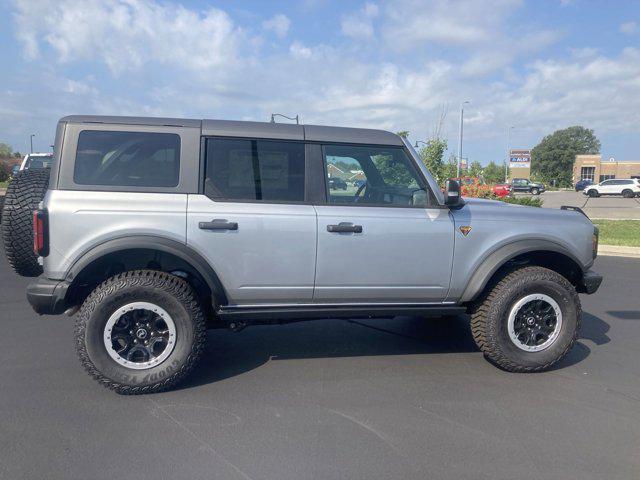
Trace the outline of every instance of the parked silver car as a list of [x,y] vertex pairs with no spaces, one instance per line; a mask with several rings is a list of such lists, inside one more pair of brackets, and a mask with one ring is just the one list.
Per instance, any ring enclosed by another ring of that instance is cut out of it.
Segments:
[[[232,121],[116,117],[72,116],[59,120],[51,176],[22,171],[10,187],[3,217],[5,245],[11,265],[22,275],[42,275],[27,288],[28,301],[41,314],[77,313],[75,343],[82,364],[99,383],[123,394],[152,392],[172,387],[192,370],[203,351],[206,327],[224,326],[236,331],[248,325],[322,318],[385,317],[402,314],[432,316],[470,313],[472,334],[487,359],[507,371],[526,372],[545,370],[562,358],[575,343],[582,315],[578,293],[594,293],[603,278],[590,270],[597,253],[598,229],[577,209],[554,210],[524,207],[488,200],[461,199],[459,185],[451,180],[443,193],[410,144],[396,134],[378,130]],[[350,194],[329,188],[327,165],[343,158],[363,172],[363,186]],[[23,228],[35,206],[34,231]]]

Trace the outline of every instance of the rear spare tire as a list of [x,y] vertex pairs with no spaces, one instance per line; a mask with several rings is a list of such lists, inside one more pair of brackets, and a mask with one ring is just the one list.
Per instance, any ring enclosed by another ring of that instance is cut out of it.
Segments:
[[1,230],[5,253],[10,264],[16,273],[22,276],[31,277],[38,277],[43,271],[33,250],[33,211],[37,209],[48,188],[50,169],[33,169],[18,172],[7,187],[1,220]]

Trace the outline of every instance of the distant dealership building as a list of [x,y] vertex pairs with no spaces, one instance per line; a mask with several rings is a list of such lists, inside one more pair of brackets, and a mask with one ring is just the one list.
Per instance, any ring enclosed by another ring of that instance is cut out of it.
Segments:
[[640,160],[629,160],[619,161],[612,157],[604,160],[600,154],[594,155],[576,155],[573,168],[573,178],[574,182],[585,179],[591,180],[596,183],[609,179],[616,178],[640,178]]

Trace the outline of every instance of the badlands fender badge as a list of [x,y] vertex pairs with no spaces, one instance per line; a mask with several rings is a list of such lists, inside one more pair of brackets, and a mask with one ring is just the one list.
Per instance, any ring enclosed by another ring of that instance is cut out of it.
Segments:
[[468,235],[472,229],[472,227],[470,226],[460,226],[459,229],[461,233],[462,233],[464,237],[468,236]]

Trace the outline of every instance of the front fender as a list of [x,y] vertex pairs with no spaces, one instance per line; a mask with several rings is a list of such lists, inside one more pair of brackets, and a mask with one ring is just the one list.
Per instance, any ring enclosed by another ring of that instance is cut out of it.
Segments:
[[467,302],[473,300],[485,287],[490,279],[496,271],[510,260],[518,256],[529,252],[544,251],[562,254],[572,260],[581,271],[582,269],[580,261],[568,249],[561,245],[552,241],[544,239],[527,239],[523,240],[517,240],[499,247],[483,257],[462,291],[460,302]]

